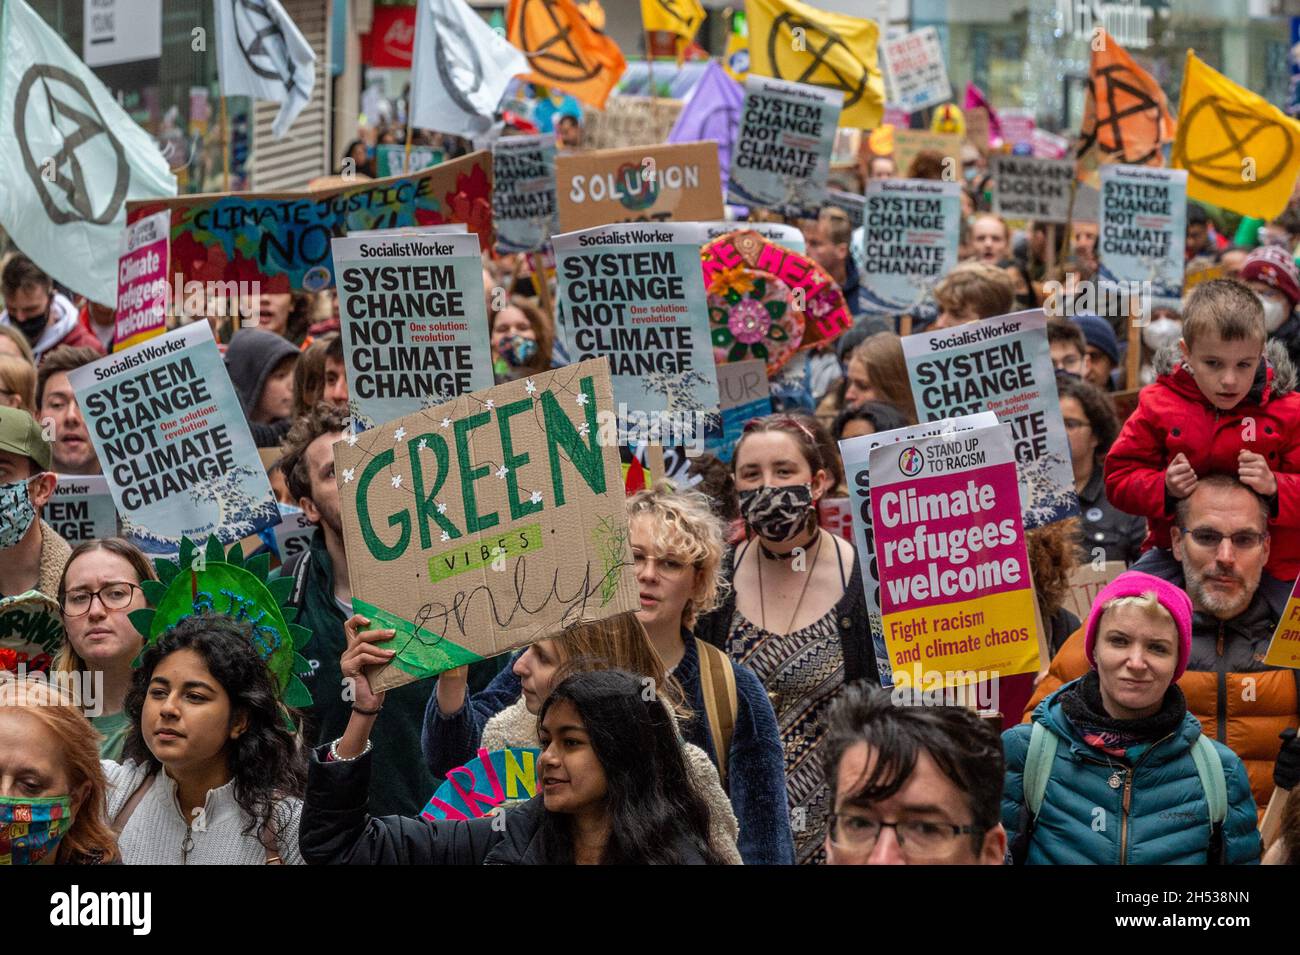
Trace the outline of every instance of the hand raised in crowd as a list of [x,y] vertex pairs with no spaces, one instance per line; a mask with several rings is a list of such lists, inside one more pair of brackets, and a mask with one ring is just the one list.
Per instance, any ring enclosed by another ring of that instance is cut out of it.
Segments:
[[1239,471],[1238,475],[1241,482],[1263,496],[1268,497],[1276,493],[1278,488],[1277,481],[1264,456],[1257,453],[1242,449],[1239,454]]
[[439,710],[445,716],[450,716],[456,713],[464,706],[468,688],[468,664],[444,672],[439,675],[436,688]]
[[387,663],[394,655],[394,651],[380,648],[374,644],[393,638],[397,631],[389,629],[361,629],[372,622],[360,614],[355,614],[343,623],[347,646],[341,657],[340,667],[345,683],[352,689],[352,715],[338,746],[338,754],[345,758],[352,758],[364,752],[373,722],[383,705],[385,693],[372,692],[365,667]]
[[1195,490],[1198,479],[1196,474],[1184,454],[1180,452],[1172,461],[1166,471],[1165,478],[1166,489],[1175,498],[1184,498],[1188,496]]

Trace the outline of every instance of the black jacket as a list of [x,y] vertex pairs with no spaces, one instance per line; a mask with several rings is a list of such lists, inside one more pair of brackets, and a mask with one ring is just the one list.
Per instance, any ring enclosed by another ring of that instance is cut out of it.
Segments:
[[[865,601],[863,578],[857,553],[855,547],[853,564],[845,592],[833,610],[840,632],[846,684],[867,678],[873,686],[880,686],[880,681],[873,648],[869,616]],[[694,630],[696,636],[727,652],[727,645],[730,635],[730,624],[736,608],[736,594],[733,586],[720,606],[697,620]],[[734,576],[734,549],[725,556],[719,573],[730,583]]]
[[1094,559],[1093,548],[1103,548],[1106,561],[1122,561],[1130,565],[1138,559],[1147,531],[1146,522],[1143,517],[1126,514],[1113,506],[1106,498],[1102,469],[1098,464],[1084,490],[1078,494],[1080,510],[1080,561],[1089,563]]
[[[326,744],[342,736],[351,715],[351,704],[343,698],[340,659],[346,644],[343,625],[346,618],[335,597],[334,567],[320,527],[311,538],[310,549],[281,568],[276,574],[294,579],[288,602],[299,610],[296,622],[312,631],[312,637],[301,653],[311,668],[298,674],[314,698],[303,729],[308,745]],[[425,704],[431,691],[428,683],[411,683],[388,691],[383,711],[376,720],[375,735],[387,743],[377,757],[376,784],[370,796],[378,813],[418,813],[443,780],[429,771],[421,758],[420,735]],[[470,670],[471,690],[492,678],[504,658],[473,663]]]
[[[304,860],[310,864],[397,865],[544,865],[557,863],[544,850],[539,831],[545,809],[540,795],[506,811],[503,825],[487,817],[463,821],[431,821],[421,817],[390,816],[374,817],[366,812],[371,770],[371,753],[350,761],[325,762],[326,747],[312,751],[298,840]],[[684,846],[680,855],[695,864],[706,864],[703,855]]]

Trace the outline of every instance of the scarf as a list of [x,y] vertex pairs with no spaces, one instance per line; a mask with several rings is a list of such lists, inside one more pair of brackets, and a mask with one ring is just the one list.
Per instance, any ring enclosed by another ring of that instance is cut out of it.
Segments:
[[1112,756],[1125,757],[1129,749],[1136,745],[1153,743],[1171,734],[1182,722],[1187,712],[1185,698],[1176,684],[1171,684],[1166,692],[1159,711],[1149,716],[1135,719],[1116,719],[1108,715],[1102,701],[1098,672],[1094,670],[1061,693],[1062,710],[1087,744]]

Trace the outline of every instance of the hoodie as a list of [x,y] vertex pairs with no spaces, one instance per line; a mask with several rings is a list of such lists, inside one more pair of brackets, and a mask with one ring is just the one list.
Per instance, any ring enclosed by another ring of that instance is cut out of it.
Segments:
[[[48,321],[37,341],[33,345],[34,356],[38,365],[47,352],[62,345],[77,347],[90,347],[102,355],[106,351],[95,334],[81,325],[77,310],[68,298],[58,293],[52,293]],[[0,324],[19,326],[11,320],[7,311],[0,312]]]
[[258,405],[267,380],[278,365],[287,358],[297,356],[300,352],[293,344],[280,336],[261,329],[250,328],[237,331],[226,349],[225,363],[258,448],[278,446],[292,421],[287,417],[269,424],[253,423],[252,417]]

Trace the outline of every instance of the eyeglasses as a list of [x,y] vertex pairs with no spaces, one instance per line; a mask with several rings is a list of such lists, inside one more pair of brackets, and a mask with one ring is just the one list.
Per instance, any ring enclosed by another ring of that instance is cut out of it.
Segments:
[[986,830],[982,827],[929,821],[880,822],[861,816],[842,813],[831,813],[829,818],[831,842],[838,847],[864,853],[873,850],[883,829],[892,827],[902,853],[910,858],[930,858],[946,855],[958,839],[964,836],[982,836]]
[[666,578],[676,578],[693,569],[694,565],[689,562],[673,556],[669,555],[655,557],[650,555],[634,553],[634,569],[639,572],[648,562],[652,562],[654,571],[657,575]]
[[89,611],[94,598],[98,597],[106,610],[122,610],[130,605],[135,590],[140,589],[139,585],[125,582],[114,582],[106,584],[97,591],[77,590],[68,592],[63,596],[61,607],[65,616],[76,617],[86,615]]
[[1247,531],[1241,531],[1226,535],[1209,528],[1198,528],[1193,531],[1181,526],[1182,533],[1187,536],[1199,547],[1207,549],[1217,550],[1225,538],[1230,539],[1234,549],[1242,551],[1252,551],[1260,547],[1269,536],[1267,532],[1262,533]]
[[1090,428],[1090,422],[1072,418],[1064,418],[1063,421],[1065,428],[1070,431],[1078,430],[1086,428]]
[[1063,370],[1073,372],[1077,370],[1082,363],[1082,359],[1076,354],[1073,353],[1053,362],[1055,370]]

